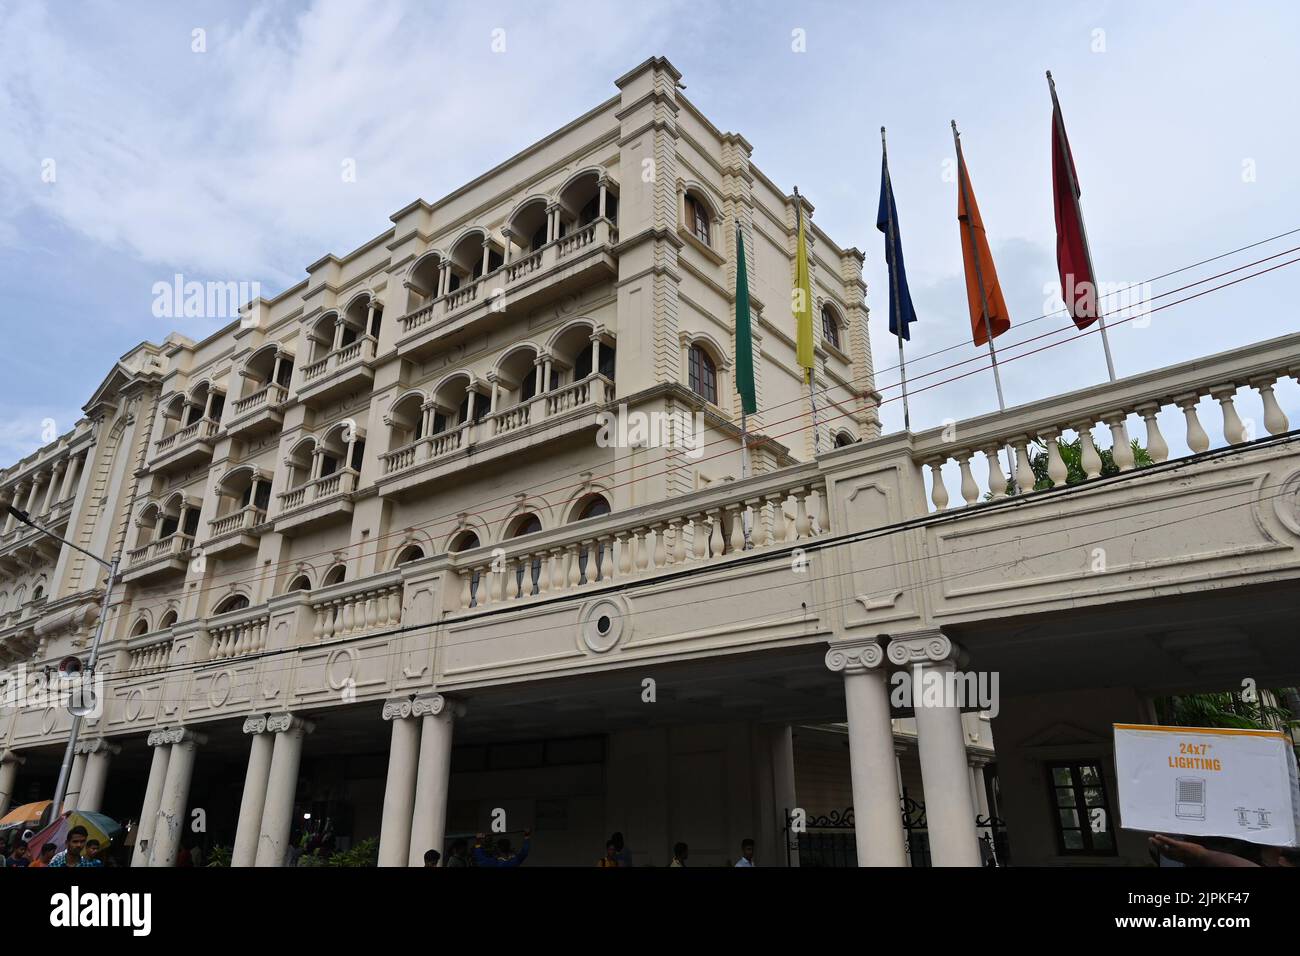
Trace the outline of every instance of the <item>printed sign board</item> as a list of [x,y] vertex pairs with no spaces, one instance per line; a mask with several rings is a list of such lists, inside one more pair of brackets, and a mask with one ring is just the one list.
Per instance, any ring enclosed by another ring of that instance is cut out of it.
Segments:
[[1114,724],[1115,760],[1121,826],[1126,829],[1179,835],[1231,837],[1258,844],[1295,847],[1300,829],[1300,786],[1293,744],[1288,736],[1276,731]]

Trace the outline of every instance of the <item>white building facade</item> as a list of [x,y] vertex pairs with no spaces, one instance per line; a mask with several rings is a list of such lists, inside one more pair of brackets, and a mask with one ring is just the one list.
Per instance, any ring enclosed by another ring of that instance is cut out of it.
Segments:
[[[1294,385],[1297,342],[1284,339],[960,424],[957,442],[938,431],[881,436],[859,253],[820,232],[812,207],[762,176],[743,137],[718,130],[683,96],[672,64],[653,58],[617,80],[613,98],[437,203],[414,202],[360,249],[310,264],[307,279],[200,342],[176,335],[134,348],[111,368],[74,429],[0,475],[0,498],[93,553],[123,559],[105,623],[103,712],[84,726],[67,804],[132,820],[135,865],[173,866],[183,845],[230,845],[235,865],[281,866],[301,831],[328,820],[341,846],[378,836],[380,865],[412,866],[459,834],[532,829],[537,863],[594,864],[611,832],[625,833],[636,864],[666,865],[677,841],[702,865],[733,862],[745,837],[758,840],[760,864],[839,863],[978,865],[1011,843],[1026,862],[1136,862],[1143,852],[1135,835],[1070,824],[1061,810],[1113,805],[1107,723],[1148,717],[1153,694],[1223,684],[1182,650],[1228,639],[1263,681],[1294,681],[1299,467],[1291,446],[1249,443],[1231,402],[1238,386],[1263,399],[1268,434],[1288,432],[1272,389]],[[1146,420],[1152,450],[1157,410],[1183,408],[1192,449],[1199,445],[1196,403],[1213,394],[1233,456],[1199,459],[1205,501],[1163,467],[1097,482],[1007,511],[999,451],[1075,431],[1126,447],[1129,418]],[[105,582],[92,561],[9,518],[0,537],[0,665],[38,670],[87,651]],[[1164,531],[1150,553],[1112,562],[1100,585],[1055,551],[1023,572],[1034,521],[1082,549],[1094,535],[1150,520],[1138,505],[1164,499],[1220,529],[1215,541]],[[59,706],[0,709],[0,805],[50,796],[70,718]],[[814,417],[797,363],[789,309],[798,201],[810,224],[819,392],[830,397]],[[735,229],[746,237],[759,414],[750,418],[751,468],[741,469],[734,319]],[[977,700],[890,705],[897,676],[972,672],[1001,674],[1000,716]],[[1235,636],[1186,637],[1204,610],[1175,597],[1190,589],[1234,619]],[[1281,487],[1245,517],[1217,513],[1212,488]],[[1116,686],[1108,669],[1069,663],[1083,644],[1128,661]],[[1165,629],[1147,652],[1112,636],[1124,600],[1126,628]],[[938,467],[957,460],[965,509],[952,506]],[[989,468],[982,487],[970,468],[976,457]],[[799,836],[805,819],[825,842]],[[1112,525],[1092,531],[1099,506]]]

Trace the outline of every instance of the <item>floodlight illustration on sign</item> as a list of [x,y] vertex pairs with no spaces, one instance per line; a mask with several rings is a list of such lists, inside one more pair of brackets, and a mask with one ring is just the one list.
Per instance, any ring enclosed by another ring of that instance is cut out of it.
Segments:
[[1176,781],[1176,795],[1175,816],[1185,819],[1205,820],[1206,816],[1205,783],[1205,778],[1197,777],[1178,777]]

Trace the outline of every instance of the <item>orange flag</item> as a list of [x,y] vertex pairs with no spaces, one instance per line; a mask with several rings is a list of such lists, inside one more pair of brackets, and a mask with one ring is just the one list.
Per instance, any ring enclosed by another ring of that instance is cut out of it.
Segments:
[[[964,266],[974,345],[984,345],[989,341],[988,328],[994,338],[1010,329],[1009,314],[1003,297],[982,221],[959,145],[958,152],[958,210]],[[989,311],[987,327],[984,316],[985,302]]]

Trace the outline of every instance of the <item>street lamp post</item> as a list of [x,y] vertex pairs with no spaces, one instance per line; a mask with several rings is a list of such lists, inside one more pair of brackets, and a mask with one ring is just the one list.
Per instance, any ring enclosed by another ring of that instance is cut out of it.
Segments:
[[[27,513],[11,505],[7,505],[6,510],[16,519],[90,558],[109,571],[85,674],[82,675],[84,694],[84,681],[87,676],[93,677],[106,620],[112,589],[116,581],[118,569],[118,558],[107,561],[34,522]],[[51,819],[58,817],[61,812],[81,727],[85,701],[83,696],[82,706],[75,708],[69,705],[72,718],[69,737],[60,770],[52,805]],[[93,687],[90,692],[93,696]]]

